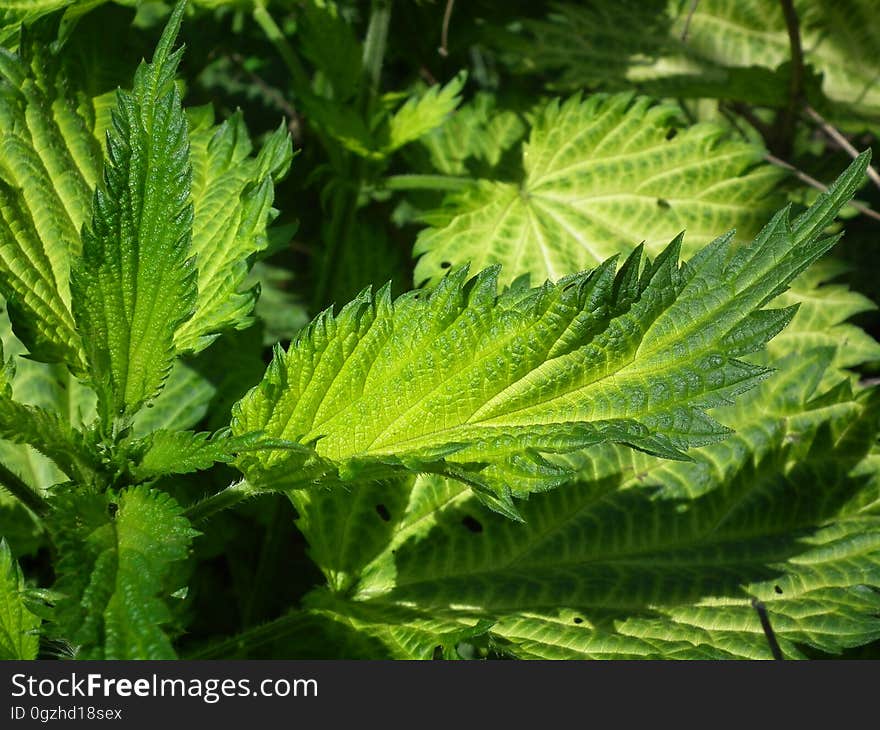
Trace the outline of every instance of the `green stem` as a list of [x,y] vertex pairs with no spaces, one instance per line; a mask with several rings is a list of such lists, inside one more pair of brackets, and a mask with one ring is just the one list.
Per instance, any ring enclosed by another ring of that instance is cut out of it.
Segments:
[[268,598],[274,593],[272,583],[278,572],[279,560],[283,559],[282,554],[283,539],[293,524],[292,514],[287,497],[279,494],[271,503],[269,519],[249,594],[245,602],[242,622],[244,626],[250,626],[264,615]]
[[184,514],[193,524],[204,520],[223,510],[230,508],[247,499],[266,493],[268,491],[256,487],[243,480],[190,506]]
[[[367,173],[367,162],[359,156],[346,152],[340,175],[346,183],[334,196],[331,211],[331,223],[326,238],[321,266],[314,292],[313,309],[318,310],[326,306],[340,248],[349,239],[355,220],[359,199]],[[391,0],[373,0],[364,46],[362,61],[363,73],[366,81],[361,90],[358,104],[367,125],[372,116],[374,103],[379,89],[391,12]]]
[[328,298],[341,242],[349,239],[354,223],[355,215],[362,186],[365,166],[363,159],[357,158],[353,160],[347,159],[342,177],[349,182],[338,189],[334,195],[331,207],[331,221],[325,241],[322,261],[313,299],[313,311],[319,311],[329,304]]
[[299,611],[293,611],[262,625],[254,627],[236,635],[199,649],[185,656],[186,660],[217,659],[227,659],[235,656],[243,650],[249,650],[275,642],[295,631],[310,628],[312,616]]
[[364,45],[362,61],[364,72],[369,83],[367,96],[370,100],[378,92],[383,61],[387,43],[387,37],[391,11],[391,0],[372,0],[371,13]]
[[804,63],[798,15],[791,0],[780,0],[789,38],[791,69],[789,92],[789,96],[786,107],[781,112],[779,123],[779,148],[783,156],[787,156],[791,149],[798,109],[802,102],[804,71]]
[[419,190],[458,191],[472,187],[477,183],[473,178],[442,175],[404,174],[385,177],[381,182],[381,188],[396,191]]
[[28,485],[17,475],[4,465],[0,463],[0,485],[37,515],[41,516],[47,513],[49,509],[49,504],[45,499]]
[[296,55],[292,47],[287,40],[283,32],[261,1],[256,3],[253,13],[254,20],[261,27],[267,38],[275,47],[290,72],[296,87],[302,89],[309,89],[308,75]]

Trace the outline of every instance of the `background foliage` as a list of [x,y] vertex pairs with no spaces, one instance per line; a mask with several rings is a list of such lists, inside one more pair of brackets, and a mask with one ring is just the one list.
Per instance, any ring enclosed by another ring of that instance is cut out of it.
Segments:
[[[876,656],[880,634],[880,333],[878,275],[880,177],[863,157],[828,195],[821,196],[861,149],[877,149],[880,115],[880,16],[869,0],[591,0],[587,2],[192,0],[181,18],[162,0],[0,0],[0,292],[5,300],[0,437],[0,657],[770,658],[772,653],[753,602],[765,607],[784,657]],[[632,356],[636,364],[609,386],[590,378]],[[444,340],[451,311],[462,325]]]

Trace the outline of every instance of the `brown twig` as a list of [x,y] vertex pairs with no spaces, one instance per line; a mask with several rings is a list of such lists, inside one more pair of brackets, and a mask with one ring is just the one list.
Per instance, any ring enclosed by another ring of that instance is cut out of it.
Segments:
[[686,16],[685,24],[680,37],[682,43],[686,43],[691,22],[699,4],[699,0],[692,0],[687,17]]
[[[858,157],[859,152],[842,133],[828,122],[814,109],[811,106],[807,105],[804,110],[807,116],[821,128],[825,134],[833,140],[853,158]],[[874,167],[869,165],[866,171],[867,175],[878,188],[880,188],[880,176]]]
[[448,44],[448,31],[455,0],[447,0],[442,23],[441,36],[441,44],[437,52],[444,58],[448,56],[448,52],[447,48]]
[[[763,158],[768,162],[789,171],[806,184],[816,189],[824,192],[828,190],[828,186],[824,184],[795,167],[789,163],[767,152]],[[849,204],[861,213],[876,220],[880,220],[880,214],[867,206],[863,204],[853,200]]]
[[431,72],[426,66],[422,65],[419,69],[419,76],[426,81],[429,85],[433,86],[438,84],[437,80]]

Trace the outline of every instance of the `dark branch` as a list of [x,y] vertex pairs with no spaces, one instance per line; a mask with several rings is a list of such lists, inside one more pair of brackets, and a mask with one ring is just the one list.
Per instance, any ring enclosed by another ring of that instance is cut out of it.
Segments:
[[804,62],[800,34],[799,19],[792,0],[780,0],[789,39],[791,66],[788,103],[779,118],[779,149],[786,153],[790,148],[799,107],[802,103],[804,72]]
[[774,632],[765,605],[761,602],[753,598],[751,604],[757,613],[772,655],[775,660],[783,660],[784,658],[781,649]]

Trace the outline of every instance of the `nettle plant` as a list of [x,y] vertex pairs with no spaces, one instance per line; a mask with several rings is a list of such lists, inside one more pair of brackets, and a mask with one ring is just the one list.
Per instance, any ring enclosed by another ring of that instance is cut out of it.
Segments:
[[[5,301],[0,433],[0,658],[58,655],[80,658],[279,657],[766,658],[772,653],[753,602],[762,602],[785,657],[833,654],[880,639],[880,394],[851,370],[880,356],[880,346],[846,319],[873,306],[864,296],[829,282],[841,267],[824,256],[841,236],[834,219],[863,183],[870,155],[862,154],[798,215],[782,203],[779,169],[762,164],[760,144],[735,139],[716,122],[681,126],[674,106],[621,91],[541,101],[527,116],[500,109],[489,95],[478,95],[454,113],[465,76],[398,101],[375,95],[389,4],[378,2],[362,46],[332,4],[306,3],[303,52],[321,73],[315,85],[284,44],[299,100],[339,179],[351,177],[355,187],[331,184],[316,300],[337,289],[343,258],[383,254],[356,222],[364,196],[425,187],[452,193],[421,215],[414,289],[397,297],[381,280],[315,317],[253,372],[263,349],[253,310],[260,292],[250,268],[271,249],[274,188],[291,167],[292,143],[283,125],[255,153],[240,113],[217,125],[210,107],[183,108],[176,75],[183,50],[174,48],[185,5],[175,7],[150,62],[139,65],[130,90],[97,100],[81,89],[50,22],[15,26],[17,49],[0,51],[0,291]],[[324,579],[279,617],[263,617],[254,606],[277,588],[263,573],[266,551],[292,573],[305,570],[276,532],[290,515]],[[224,593],[210,575],[213,556],[236,551],[234,513],[254,513],[248,529],[265,531],[264,553],[252,564],[242,555]],[[217,609],[244,602],[242,632],[214,631],[203,594]],[[412,175],[387,176],[392,155],[413,142]],[[275,43],[280,30],[259,2],[254,15]]]

